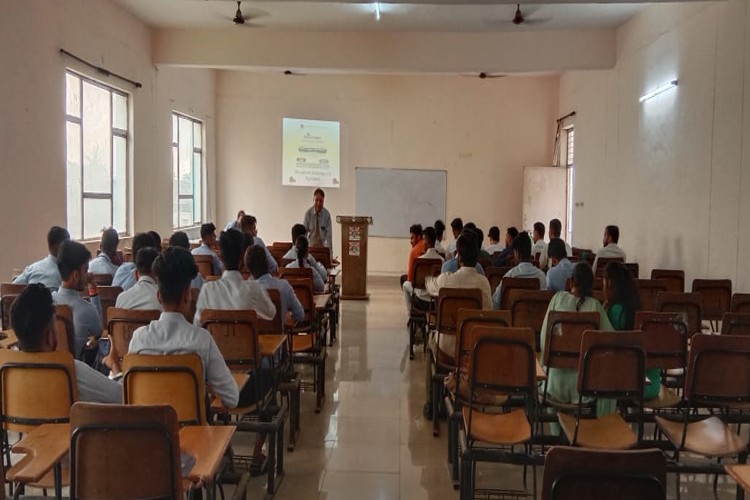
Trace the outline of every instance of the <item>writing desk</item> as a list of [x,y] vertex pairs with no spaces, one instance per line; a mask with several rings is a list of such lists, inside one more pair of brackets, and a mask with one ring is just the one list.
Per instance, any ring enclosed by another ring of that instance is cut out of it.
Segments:
[[260,334],[258,337],[261,357],[274,357],[283,347],[288,339],[285,334]]
[[750,464],[728,464],[730,465],[725,465],[725,469],[729,476],[733,478],[741,488],[750,493]]

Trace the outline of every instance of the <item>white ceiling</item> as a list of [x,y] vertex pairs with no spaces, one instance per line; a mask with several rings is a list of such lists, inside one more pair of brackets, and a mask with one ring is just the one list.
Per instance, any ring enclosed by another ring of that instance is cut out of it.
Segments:
[[476,4],[468,5],[445,4],[438,0],[431,0],[438,3],[421,3],[426,0],[412,0],[420,3],[380,3],[381,19],[376,20],[374,3],[294,1],[242,1],[242,12],[252,20],[242,26],[235,26],[232,22],[237,4],[224,0],[114,0],[152,27],[163,28],[202,28],[236,30],[311,31],[462,32],[506,32],[530,30],[553,30],[613,28],[622,24],[643,8],[643,4],[537,4],[520,7],[528,23],[518,27],[511,23],[516,9],[515,5]]

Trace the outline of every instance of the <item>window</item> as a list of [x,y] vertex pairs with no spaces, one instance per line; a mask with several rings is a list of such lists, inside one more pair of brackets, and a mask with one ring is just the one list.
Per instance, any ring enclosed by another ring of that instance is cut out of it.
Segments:
[[173,160],[172,164],[173,174],[173,225],[175,229],[198,225],[202,222],[203,176],[202,121],[177,113],[172,113],[172,144]]
[[570,244],[572,244],[573,219],[573,197],[574,175],[574,152],[575,132],[573,127],[566,128],[566,155],[567,181],[567,234],[566,241]]
[[73,239],[91,239],[98,238],[103,228],[112,227],[126,235],[128,226],[129,102],[128,94],[73,72],[66,71],[66,146],[67,194],[67,227]]

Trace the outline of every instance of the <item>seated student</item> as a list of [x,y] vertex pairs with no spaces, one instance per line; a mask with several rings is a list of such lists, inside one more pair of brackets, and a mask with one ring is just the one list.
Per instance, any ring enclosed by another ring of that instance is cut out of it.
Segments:
[[313,288],[315,292],[323,292],[325,289],[325,283],[319,273],[315,272],[308,260],[308,256],[309,246],[306,236],[299,236],[296,241],[295,244],[297,255],[297,259],[286,265],[286,268],[308,268],[313,269],[312,276],[313,274]]
[[506,266],[510,265],[510,259],[513,255],[512,243],[519,234],[518,230],[512,226],[507,229],[505,239],[505,248],[500,253],[493,257],[493,266],[498,267]]
[[484,237],[484,233],[479,227],[474,227],[474,231],[477,237],[477,241],[479,246],[479,253],[478,258],[481,259],[487,259],[487,260],[491,259],[491,254],[486,251],[483,247]]
[[241,310],[254,310],[260,318],[272,320],[276,312],[276,308],[263,287],[253,281],[245,280],[239,270],[242,259],[242,236],[238,231],[230,230],[221,233],[219,241],[225,270],[220,279],[205,283],[197,299],[196,310],[194,324],[200,327],[202,311],[206,309]]
[[423,254],[426,252],[426,244],[423,239],[423,229],[421,224],[412,224],[409,229],[410,235],[410,243],[411,247],[408,258],[407,271],[405,275],[402,275],[401,280],[402,287],[405,282],[413,282],[413,271],[414,261]]
[[624,262],[626,258],[625,250],[618,246],[619,236],[619,230],[618,226],[612,225],[608,225],[605,229],[603,237],[603,248],[597,251],[593,267],[594,272],[596,272],[599,258],[622,258]]
[[[435,245],[436,233],[435,228],[428,227],[423,230],[423,240],[425,244],[426,250],[417,260],[424,259],[437,259],[444,263],[444,258],[437,252],[434,246]],[[429,310],[430,301],[430,297],[426,290],[419,289],[416,296],[418,309],[425,311]],[[411,311],[412,303],[412,294],[414,289],[411,281],[404,281],[402,288],[407,309],[407,313]]]
[[60,246],[62,242],[70,239],[70,235],[66,229],[58,226],[54,226],[47,232],[47,239],[49,255],[43,259],[36,262],[26,267],[22,273],[13,280],[13,284],[23,284],[40,283],[52,290],[57,290],[61,283],[61,278],[57,263],[57,257]]
[[154,248],[157,252],[161,251],[150,233],[137,233],[132,240],[132,252],[133,262],[125,262],[120,265],[113,277],[112,286],[119,286],[125,291],[134,286],[137,282],[136,273],[136,265],[135,260],[140,249],[148,247]]
[[490,255],[503,251],[504,245],[500,243],[500,231],[497,226],[493,226],[489,229],[488,236],[490,244],[486,249],[486,252]]
[[117,254],[117,248],[119,244],[119,236],[116,229],[112,228],[107,228],[102,233],[100,244],[100,252],[89,264],[89,272],[95,274],[110,275],[113,277],[121,263],[120,259]]
[[278,264],[263,243],[257,236],[256,225],[256,220],[254,216],[246,215],[241,218],[240,225],[244,240],[244,247],[248,248],[254,244],[259,244],[266,249],[270,272],[275,275],[278,271]]
[[215,232],[217,227],[212,223],[201,224],[200,232],[201,238],[201,245],[190,252],[194,255],[210,255],[213,259],[213,270],[212,274],[218,276],[221,274],[221,263],[216,253],[213,248],[216,244],[216,236]]
[[151,230],[147,233],[151,235],[156,249],[161,253],[163,250],[163,241],[160,234],[156,231],[155,230]]
[[[513,241],[512,247],[517,265],[511,269],[505,274],[504,278],[538,278],[540,285],[540,290],[546,290],[547,286],[545,273],[530,262],[531,256],[531,242],[527,233],[522,231]],[[493,309],[499,310],[501,308],[502,280],[494,292],[492,299],[493,303]]]
[[[57,341],[55,317],[55,309],[50,291],[41,284],[30,284],[16,299],[11,310],[11,325],[18,339],[18,350],[25,352],[48,352],[55,351],[57,347]],[[81,361],[74,360],[79,401],[118,404],[122,404],[122,388],[121,384],[110,379]]]
[[291,285],[285,280],[274,277],[268,272],[268,264],[266,254],[263,248],[257,245],[253,245],[247,251],[245,255],[245,261],[246,265],[253,277],[255,282],[267,290],[271,288],[278,290],[280,295],[280,316],[284,322],[288,311],[291,312],[291,317],[296,322],[301,322],[304,318],[304,310]]
[[241,230],[241,225],[240,227],[241,219],[246,215],[244,210],[239,210],[236,219],[228,222],[223,231],[227,231],[233,229],[239,231]]
[[[559,219],[556,218],[549,221],[549,229],[548,231],[550,240],[557,238],[561,239],[561,233],[562,225]],[[565,243],[566,251],[567,256],[573,256],[572,250],[569,244],[563,239]]]
[[451,258],[455,257],[456,249],[456,245],[457,239],[465,227],[461,218],[457,217],[451,221],[451,228],[454,240],[446,245],[446,258],[450,259]]
[[572,276],[575,265],[568,260],[565,246],[565,242],[558,238],[552,238],[547,246],[548,259],[551,265],[546,276],[547,288],[555,292],[565,291],[568,279]]
[[[576,265],[574,269],[572,292],[562,291],[555,294],[550,303],[541,330],[541,343],[542,355],[540,359],[544,360],[548,319],[550,311],[563,311],[598,312],[600,316],[600,330],[607,331],[614,331],[606,313],[600,302],[592,297],[594,277],[590,266],[585,261]],[[547,388],[548,396],[560,402],[578,403],[577,380],[577,369],[547,368]],[[609,401],[602,401],[602,410],[611,406]]]
[[[88,271],[91,254],[85,246],[69,239],[61,244],[58,255],[58,266],[62,279],[61,288],[52,294],[55,304],[70,306],[73,316],[73,321],[75,334],[73,355],[77,359],[81,359],[85,347],[91,338],[98,339],[102,333],[102,317],[101,306],[97,286]],[[79,294],[88,286],[89,301],[84,299]]]
[[[181,231],[176,231],[178,232],[173,233],[169,240],[169,247],[179,247],[184,249],[190,252],[190,245],[189,238],[185,232]],[[191,287],[200,289],[203,285],[205,281],[200,273],[191,281]]]
[[135,257],[137,283],[129,289],[120,293],[117,297],[116,302],[116,307],[124,309],[147,310],[161,310],[161,305],[157,297],[157,285],[152,273],[152,266],[159,253],[154,247],[145,247],[140,249]]
[[253,235],[255,244],[258,244],[264,247],[266,246],[263,240],[258,236],[257,225],[257,218],[252,215],[248,215],[247,221],[249,225],[249,232]]
[[[328,280],[328,273],[324,266],[311,255],[308,254],[308,261],[313,269],[317,270],[324,282]],[[295,242],[299,236],[306,236],[307,231],[304,225],[297,223],[299,224],[294,224],[291,230],[292,242]],[[293,245],[282,258],[285,259],[297,259],[297,252],[296,247]]]
[[446,256],[446,249],[443,245],[444,234],[446,227],[443,221],[439,219],[434,222],[434,227],[436,234],[435,250],[444,257]]
[[[454,273],[458,271],[460,266],[459,261],[457,253],[453,258],[445,261],[441,269],[441,273]],[[465,228],[461,234],[470,233],[472,241],[476,241],[478,245],[477,237],[477,233],[469,227],[465,227]],[[484,270],[482,265],[477,261],[475,267],[476,271],[484,277]],[[479,255],[479,249],[477,249],[477,255]]]
[[545,232],[545,225],[541,222],[536,222],[533,226],[533,230],[532,234],[533,244],[531,251],[532,259],[539,253],[539,267],[542,269],[546,269],[548,265],[547,258],[547,246],[544,240]]

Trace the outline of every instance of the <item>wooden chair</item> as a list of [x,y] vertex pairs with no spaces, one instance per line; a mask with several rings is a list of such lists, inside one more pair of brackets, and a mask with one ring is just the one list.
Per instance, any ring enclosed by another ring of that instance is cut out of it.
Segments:
[[645,376],[645,354],[643,348],[643,334],[639,331],[625,331],[609,332],[589,330],[584,333],[581,345],[581,361],[578,373],[578,388],[579,398],[575,416],[559,412],[558,419],[562,430],[571,445],[604,450],[621,450],[635,447],[641,442],[643,431],[643,419],[636,416],[637,433],[633,432],[622,416],[617,413],[589,418],[582,418],[583,397],[626,399],[633,402],[642,417],[643,407],[643,395]]
[[585,449],[579,448],[556,446],[548,452],[545,459],[541,500],[575,500],[601,498],[611,500],[666,500],[666,458],[661,450],[655,449],[618,451]]
[[123,290],[120,286],[98,286],[98,290],[101,307],[103,323],[103,329],[106,330],[108,323],[108,310],[115,307],[117,298]]
[[455,361],[454,357],[457,331],[457,314],[460,309],[482,309],[482,295],[480,289],[452,288],[442,288],[439,292],[437,303],[436,336],[435,343],[436,347],[433,358],[428,367],[431,375],[433,436],[439,436],[440,431],[439,416],[439,411],[441,400],[441,390],[444,378],[451,370],[455,370]]
[[440,273],[442,262],[440,259],[425,259],[419,258],[414,261],[411,301],[411,306],[409,316],[409,356],[410,360],[414,359],[414,348],[417,332],[421,329],[423,333],[423,343],[424,349],[426,352],[428,324],[428,314],[432,308],[432,300],[428,311],[421,309],[417,306],[418,291],[424,291],[426,287],[426,279]]
[[129,353],[123,357],[123,391],[125,404],[144,405],[170,405],[176,410],[180,425],[207,425],[206,401],[206,394],[202,362],[200,356],[196,353],[173,355],[150,355]]
[[210,333],[229,368],[234,371],[250,372],[260,367],[260,349],[258,341],[258,336],[255,326],[257,315],[254,310],[217,310],[207,309],[201,313],[201,326]]
[[317,261],[321,263],[326,270],[331,269],[332,267],[331,249],[324,246],[320,247],[310,246],[309,249],[309,254]]
[[57,340],[57,351],[67,352],[75,355],[75,333],[72,310],[68,305],[55,305],[55,324]]
[[274,245],[268,247],[269,252],[279,266],[281,267],[282,258],[288,251],[288,249],[277,247],[275,242]]
[[147,499],[156,498],[183,499],[183,491],[178,420],[175,410],[168,405],[148,406],[135,406],[76,403],[71,410],[71,465],[70,499],[109,498]]
[[293,246],[293,242],[281,242],[275,241],[270,248],[272,247],[275,249],[279,249],[284,251],[284,253],[288,252]]
[[721,335],[735,335],[750,336],[750,313],[725,313],[722,319]]
[[595,260],[596,267],[595,272],[595,278],[600,278],[600,279],[604,277],[604,272],[607,265],[612,262],[624,263],[624,259],[619,257],[603,257]]
[[285,258],[281,258],[280,262],[279,263],[279,271],[281,271],[281,269],[285,269],[288,264],[294,261],[294,259]]
[[[679,472],[682,465],[692,473],[725,474],[723,466],[716,463],[716,458],[738,457],[738,461],[744,463],[747,453],[747,440],[736,433],[716,414],[698,415],[698,408],[707,406],[713,408],[750,403],[750,377],[737,375],[750,373],[750,337],[744,336],[696,335],[692,338],[684,392],[686,406],[682,412],[682,416],[674,419],[659,416],[655,418],[656,424],[672,445],[674,452],[672,459],[676,462],[679,483]],[[692,456],[689,465],[680,463],[680,455],[683,451],[706,458],[702,469]]]
[[651,273],[651,279],[659,279],[665,281],[669,292],[683,293],[685,290],[684,281],[685,283],[685,274],[683,270],[653,269]]
[[536,291],[538,290],[512,289],[509,294],[510,309],[512,316],[512,327],[529,327],[534,330],[536,339],[535,348],[538,353],[540,346],[541,331],[549,304],[555,292],[544,290]]
[[282,279],[300,279],[300,278],[313,280],[313,268],[291,268],[281,267],[279,270],[279,277]]
[[139,328],[159,319],[161,312],[157,310],[135,310],[110,307],[107,311],[108,322],[106,331],[110,340],[110,355],[116,360],[121,362],[123,358],[129,351],[129,346],[134,332]]
[[667,292],[659,292],[657,295],[657,303],[656,312],[682,312],[686,314],[688,330],[689,335],[691,336],[702,332],[702,302],[701,295],[697,293]]
[[208,279],[209,276],[214,276],[213,261],[213,256],[209,255],[192,255],[198,268],[198,272],[201,274],[204,279]]
[[[536,462],[530,447],[535,438],[537,393],[535,340],[533,330],[529,328],[493,328],[476,335],[468,370],[471,400],[462,409],[464,428],[461,439],[465,444],[461,459],[462,474],[460,480],[461,500],[475,499],[475,483],[476,463],[481,461],[513,463],[533,467],[533,489],[532,498],[536,498]],[[498,393],[513,394],[515,398],[522,399],[521,408],[509,409],[499,406],[488,412],[486,398],[480,396],[483,390]],[[516,453],[499,447],[512,447],[521,446],[523,451]]]
[[93,280],[97,286],[112,286],[113,275],[109,274],[93,274]]
[[724,314],[730,311],[732,294],[732,281],[728,279],[694,279],[692,283],[692,293],[699,293],[702,301],[702,315],[700,319],[711,322],[712,331],[719,332],[718,323]]
[[538,278],[514,278],[504,277],[501,282],[502,287],[501,292],[500,310],[510,310],[510,299],[509,301],[510,292],[515,289],[530,290],[540,290],[540,283]]
[[656,300],[658,292],[667,292],[667,282],[663,280],[653,279],[635,279],[639,294],[641,306],[641,310],[646,311],[656,311]]
[[10,316],[12,305],[18,295],[24,291],[27,285],[25,284],[2,283],[0,286],[0,316],[2,320],[2,329],[11,329]]
[[493,294],[494,292],[507,272],[512,268],[505,266],[500,267],[496,267],[492,266],[494,267],[485,268],[484,271],[487,278],[490,284],[490,289]]
[[195,317],[197,305],[197,300],[201,289],[195,288],[190,288],[191,298],[191,303],[190,308],[187,315],[186,314],[186,319],[189,323],[193,323]]
[[631,274],[634,279],[639,279],[639,264],[637,263],[625,263],[623,264],[626,268]]
[[285,328],[284,323],[287,318],[282,318],[281,296],[279,290],[274,288],[267,288],[266,291],[274,305],[276,309],[276,314],[270,321],[256,316],[255,323],[255,328],[258,334],[281,334],[285,333]]
[[750,294],[734,293],[732,297],[731,305],[730,309],[732,313],[750,313]]

